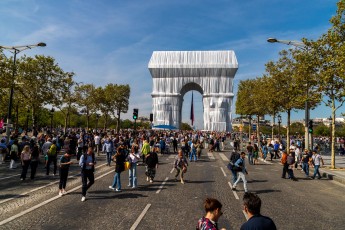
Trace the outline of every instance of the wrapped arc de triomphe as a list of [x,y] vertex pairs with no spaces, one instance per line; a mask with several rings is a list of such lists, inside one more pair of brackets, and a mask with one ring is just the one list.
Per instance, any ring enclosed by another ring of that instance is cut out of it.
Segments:
[[203,110],[204,130],[215,131],[231,131],[231,108],[233,97],[233,80],[238,67],[238,63],[234,51],[154,51],[150,60],[148,67],[153,79],[153,89],[152,93],[153,103],[153,125],[171,125],[179,128],[181,123],[182,116],[181,112],[184,94],[189,91],[194,90],[201,93],[203,100]]

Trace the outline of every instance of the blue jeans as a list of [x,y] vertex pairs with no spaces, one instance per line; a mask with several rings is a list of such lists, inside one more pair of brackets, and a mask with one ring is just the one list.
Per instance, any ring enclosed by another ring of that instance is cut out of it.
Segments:
[[106,155],[107,160],[107,164],[110,165],[111,162],[112,152],[107,152]]
[[117,184],[117,189],[120,190],[121,190],[121,181],[120,176],[121,172],[116,172],[114,176],[114,179],[112,187],[113,187],[114,189]]
[[231,171],[232,173],[232,178],[233,184],[236,182],[237,178],[237,172],[232,169]]
[[129,170],[129,182],[128,186],[133,187],[137,187],[137,167],[136,163],[131,163],[131,166]]
[[248,154],[248,158],[249,164],[253,165],[253,153],[249,152]]
[[190,160],[191,162],[193,157],[194,157],[194,161],[197,161],[196,151],[192,150],[190,153],[190,158],[189,156]]
[[309,164],[308,163],[304,163],[303,161],[302,166],[302,168],[306,175],[307,176],[309,176]]
[[319,169],[320,165],[314,165],[314,173],[313,177],[314,179],[317,174],[320,179],[321,177],[321,173],[320,175]]

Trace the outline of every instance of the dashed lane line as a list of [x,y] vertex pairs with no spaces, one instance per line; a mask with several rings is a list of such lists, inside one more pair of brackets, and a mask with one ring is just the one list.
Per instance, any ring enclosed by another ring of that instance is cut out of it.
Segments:
[[1,178],[0,179],[1,180],[2,180],[14,177],[20,176],[22,174],[17,174],[15,175],[9,176]]
[[215,160],[215,158],[213,154],[214,153],[208,152],[207,153],[208,157],[210,158],[208,159]]
[[220,168],[223,173],[224,177],[228,177],[227,176],[223,168],[221,166]]
[[[55,196],[32,207],[15,215],[0,222],[0,226],[12,221],[22,216],[39,208],[57,199],[62,198],[62,197],[58,195],[56,196]],[[95,181],[106,176],[111,173],[113,173],[113,170],[110,171],[95,178]],[[68,191],[67,194],[68,194],[81,188],[83,186],[81,185],[78,186]]]
[[166,177],[164,181],[162,183],[159,188],[156,192],[156,194],[160,193],[160,192],[169,178],[170,177]]
[[[46,185],[38,187],[29,191],[25,192],[21,194],[19,194],[13,197],[0,201],[0,204],[7,202],[14,199],[22,197],[28,194],[36,191],[50,186],[55,184],[59,183],[59,180],[52,182]],[[77,175],[73,175],[68,177],[69,179],[72,178],[79,176],[81,175],[79,174],[75,174]],[[101,165],[100,165],[96,167],[96,169],[101,167],[105,165],[106,165],[106,163]]]
[[219,155],[222,159],[224,161],[228,162],[229,161],[227,157],[226,157],[224,153],[219,153]]
[[152,204],[147,204],[146,206],[137,219],[130,229],[131,230],[135,230],[143,218],[147,212],[151,205]]
[[[237,191],[232,191],[236,199],[239,200],[239,198],[236,192]],[[232,186],[230,182],[228,182],[229,185],[232,190]]]

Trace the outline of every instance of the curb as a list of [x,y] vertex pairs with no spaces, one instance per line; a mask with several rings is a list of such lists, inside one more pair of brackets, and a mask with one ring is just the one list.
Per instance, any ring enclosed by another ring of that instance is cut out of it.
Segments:
[[344,177],[340,177],[333,174],[329,172],[325,171],[321,169],[320,172],[322,175],[322,177],[324,177],[330,180],[333,180],[340,183],[345,185],[345,179]]

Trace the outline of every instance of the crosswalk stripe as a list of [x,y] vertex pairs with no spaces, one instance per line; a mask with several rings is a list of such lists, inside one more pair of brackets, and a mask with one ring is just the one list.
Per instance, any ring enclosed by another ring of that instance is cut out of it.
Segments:
[[223,161],[227,161],[225,162],[229,161],[227,157],[224,155],[226,154],[220,153],[219,154]]
[[208,152],[207,154],[210,159],[215,160],[215,158],[213,154],[214,153]]

